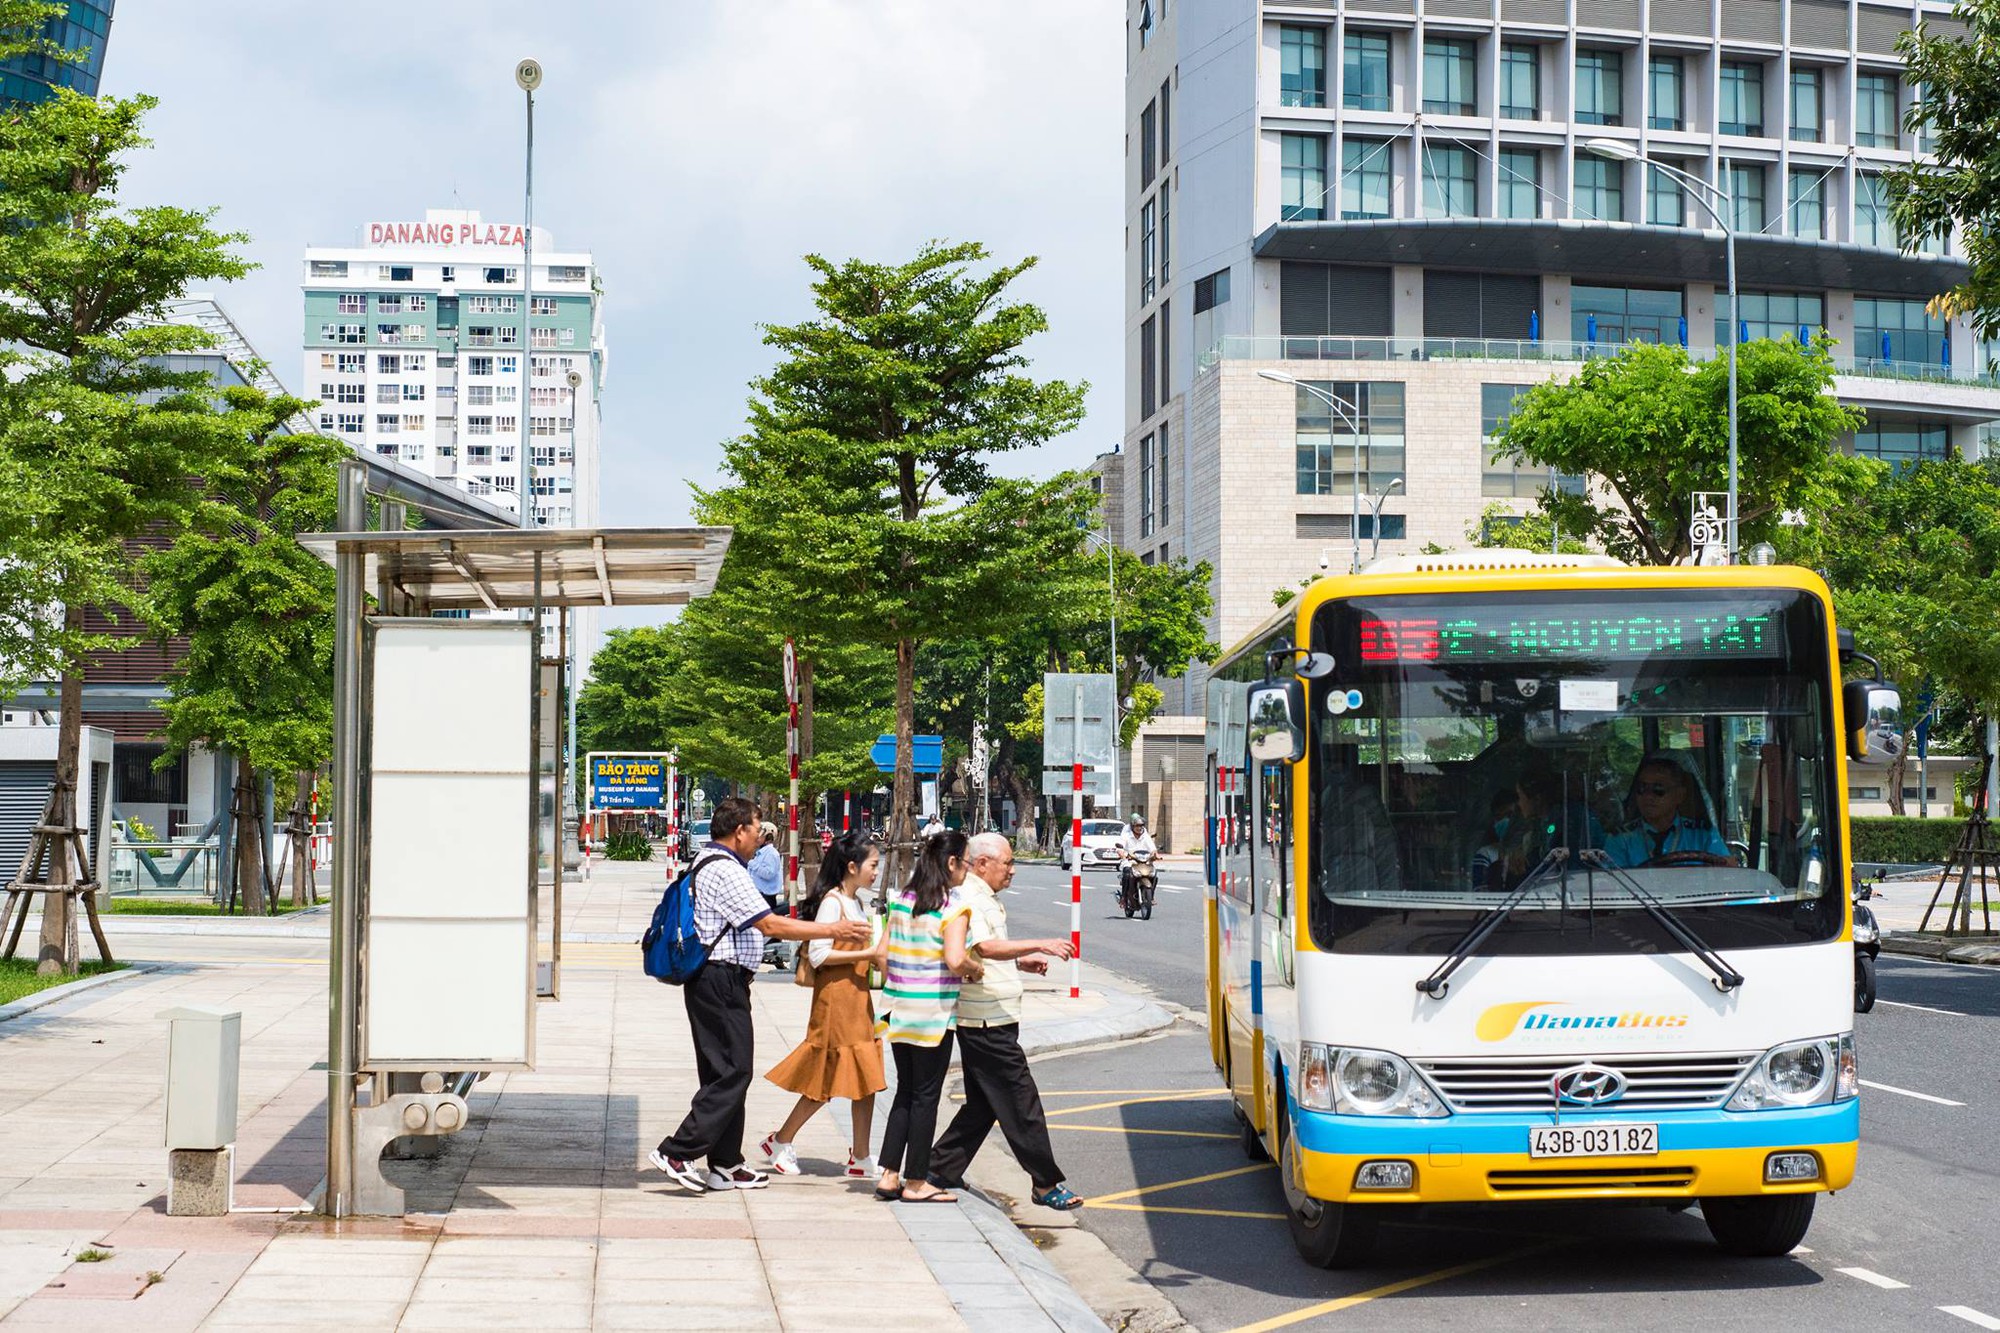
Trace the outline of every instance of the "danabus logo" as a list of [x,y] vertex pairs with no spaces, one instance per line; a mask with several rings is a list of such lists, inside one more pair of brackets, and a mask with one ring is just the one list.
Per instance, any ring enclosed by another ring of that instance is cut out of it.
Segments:
[[1628,1086],[1627,1077],[1620,1072],[1590,1062],[1559,1071],[1550,1082],[1556,1101],[1564,1106],[1593,1107],[1610,1103],[1623,1096]]
[[1526,1001],[1494,1005],[1482,1012],[1475,1024],[1475,1035],[1479,1041],[1498,1042],[1521,1033],[1604,1029],[1683,1028],[1689,1023],[1689,1015],[1630,1011],[1619,1013],[1600,1013],[1579,1012],[1570,1005],[1559,1001]]

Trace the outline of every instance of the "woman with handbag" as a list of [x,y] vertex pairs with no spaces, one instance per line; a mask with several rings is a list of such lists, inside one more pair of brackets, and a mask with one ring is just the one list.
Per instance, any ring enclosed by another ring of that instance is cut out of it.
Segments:
[[[869,1150],[874,1096],[886,1087],[884,1063],[869,992],[868,972],[885,964],[887,945],[885,933],[878,931],[870,949],[836,949],[830,941],[811,941],[796,962],[798,983],[814,987],[808,1031],[800,1045],[767,1074],[766,1078],[800,1097],[781,1127],[760,1144],[774,1174],[800,1175],[794,1136],[831,1098],[847,1098],[852,1102],[852,1139],[845,1175],[859,1179],[874,1179],[879,1171]],[[874,885],[879,869],[879,850],[859,833],[842,833],[823,855],[813,892],[802,902],[799,916],[821,922],[869,921],[859,896]]]

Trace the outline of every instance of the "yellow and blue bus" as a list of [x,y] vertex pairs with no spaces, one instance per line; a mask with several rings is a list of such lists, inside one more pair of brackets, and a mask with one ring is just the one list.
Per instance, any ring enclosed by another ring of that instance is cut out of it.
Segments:
[[1307,1261],[1330,1267],[1361,1261],[1386,1210],[1420,1204],[1605,1199],[1699,1206],[1718,1243],[1733,1254],[1783,1255],[1805,1235],[1818,1193],[1845,1187],[1855,1171],[1859,1125],[1844,763],[1880,761],[1895,724],[1896,694],[1878,679],[1842,683],[1843,648],[1824,583],[1795,567],[1634,568],[1603,558],[1483,551],[1380,562],[1353,576],[1321,578],[1216,665],[1207,692],[1209,1018],[1214,1055],[1241,1118],[1246,1153],[1276,1157],[1295,1244]]

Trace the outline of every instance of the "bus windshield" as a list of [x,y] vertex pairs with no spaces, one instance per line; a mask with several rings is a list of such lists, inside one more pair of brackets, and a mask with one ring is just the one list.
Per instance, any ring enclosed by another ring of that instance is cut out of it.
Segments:
[[1313,622],[1313,648],[1333,654],[1338,670],[1310,686],[1309,927],[1320,948],[1355,953],[1443,953],[1485,912],[1518,894],[1521,899],[1483,953],[1661,952],[1679,948],[1641,907],[1653,896],[1715,948],[1797,944],[1833,938],[1843,921],[1842,877],[1827,826],[1836,795],[1827,626],[1817,597],[1780,588],[1381,596],[1328,603]]

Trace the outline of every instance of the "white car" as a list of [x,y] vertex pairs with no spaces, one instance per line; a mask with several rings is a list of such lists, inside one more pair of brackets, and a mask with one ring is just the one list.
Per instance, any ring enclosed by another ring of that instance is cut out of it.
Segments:
[[[1086,870],[1094,868],[1116,869],[1119,863],[1117,847],[1125,835],[1125,825],[1119,820],[1086,819],[1082,821],[1081,835],[1082,866]],[[1071,868],[1072,847],[1070,837],[1066,835],[1061,847],[1061,865],[1066,870]]]

